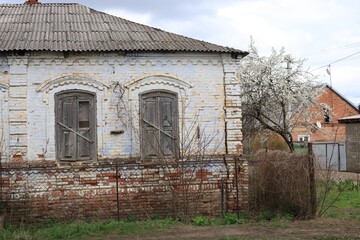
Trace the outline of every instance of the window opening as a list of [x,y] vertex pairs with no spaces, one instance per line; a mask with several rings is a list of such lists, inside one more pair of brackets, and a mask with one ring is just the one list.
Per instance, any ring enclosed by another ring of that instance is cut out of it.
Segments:
[[56,151],[57,159],[65,161],[90,160],[95,159],[96,155],[95,153],[96,147],[95,141],[96,137],[96,132],[95,95],[84,91],[64,91],[55,95],[56,117]]

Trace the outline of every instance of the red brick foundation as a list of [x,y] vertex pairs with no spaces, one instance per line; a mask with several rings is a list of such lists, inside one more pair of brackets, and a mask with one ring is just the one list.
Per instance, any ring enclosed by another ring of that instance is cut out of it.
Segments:
[[125,219],[131,216],[138,219],[144,219],[156,217],[190,217],[198,215],[218,216],[227,211],[234,212],[247,210],[248,202],[247,190],[248,184],[247,164],[243,161],[237,160],[237,171],[235,175],[235,166],[233,157],[222,158],[216,160],[175,164],[147,164],[111,163],[84,164],[80,166],[57,166],[53,163],[40,166],[3,166],[1,174],[2,192],[2,202],[7,204],[8,220],[14,223],[19,222],[30,223],[56,219],[69,220]]

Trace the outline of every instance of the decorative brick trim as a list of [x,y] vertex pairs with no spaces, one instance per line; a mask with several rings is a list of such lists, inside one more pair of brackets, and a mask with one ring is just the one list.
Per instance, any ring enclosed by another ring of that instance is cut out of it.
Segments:
[[[152,57],[152,55],[148,55],[143,57],[110,57],[105,60],[100,58],[96,60],[96,55],[94,58],[84,57],[78,57],[62,59],[54,59],[52,58],[48,59],[44,58],[34,59],[29,60],[29,63],[38,66],[42,65],[47,66],[89,66],[87,65],[94,66],[108,65],[113,66],[120,65],[118,66],[128,65],[133,66],[137,65],[146,66],[151,66],[180,65],[199,65],[206,66],[208,65],[217,66],[222,64],[221,61],[204,59],[196,59],[190,60],[186,58],[182,58],[168,59],[166,54],[162,60],[161,55],[156,57],[158,59],[148,59],[148,57]],[[21,63],[15,60],[13,64],[19,64]]]
[[37,91],[40,92],[45,92],[47,93],[53,89],[62,86],[71,84],[75,84],[86,85],[94,87],[101,91],[102,91],[106,88],[110,88],[110,86],[103,83],[94,79],[90,78],[86,76],[75,74],[70,74],[68,75],[59,77],[54,79],[50,79],[38,86]]
[[125,88],[132,89],[138,89],[143,86],[147,85],[160,84],[169,85],[185,90],[189,88],[190,88],[194,87],[188,83],[187,82],[169,74],[149,74],[138,78],[127,81],[124,85]]

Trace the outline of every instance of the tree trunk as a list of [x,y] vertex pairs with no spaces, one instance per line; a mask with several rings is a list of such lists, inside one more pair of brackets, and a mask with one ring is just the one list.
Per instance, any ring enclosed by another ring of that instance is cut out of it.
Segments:
[[293,153],[295,150],[294,144],[292,138],[291,134],[288,133],[284,134],[279,133],[279,134],[285,141],[288,146],[291,153]]
[[288,141],[290,142],[286,142],[289,148],[291,153],[292,153],[296,150],[295,149],[294,145],[292,141]]

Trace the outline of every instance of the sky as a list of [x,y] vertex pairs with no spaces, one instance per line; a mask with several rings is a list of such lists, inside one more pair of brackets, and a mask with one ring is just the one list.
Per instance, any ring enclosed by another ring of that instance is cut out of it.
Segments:
[[[164,30],[213,43],[247,51],[251,36],[261,55],[269,56],[272,48],[279,50],[284,47],[286,52],[296,58],[307,58],[305,65],[313,74],[318,75],[318,81],[330,84],[339,92],[355,105],[360,104],[360,0],[354,0],[115,0],[72,0],[68,1],[56,0],[39,0],[43,3],[65,2],[76,2],[107,13]],[[15,0],[0,0],[0,3],[22,3],[25,1]],[[325,70],[330,63],[331,77]]]

